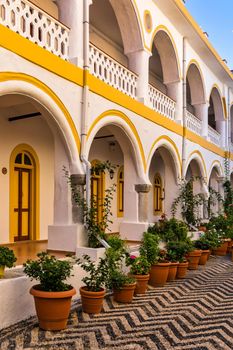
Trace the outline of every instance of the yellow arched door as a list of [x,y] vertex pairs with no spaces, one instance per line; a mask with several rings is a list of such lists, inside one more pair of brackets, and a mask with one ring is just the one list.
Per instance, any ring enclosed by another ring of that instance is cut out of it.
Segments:
[[[91,205],[96,208],[96,220],[97,222],[101,222],[103,215],[103,210],[104,190],[104,173],[101,171],[92,170],[91,183]],[[93,167],[94,167],[100,162],[96,160],[91,162],[92,166]]]
[[12,177],[13,176],[11,183],[13,196],[12,201],[13,208],[12,209],[13,212],[12,233],[14,241],[18,241],[29,240],[34,238],[34,225],[35,219],[34,217],[35,209],[34,205],[35,201],[35,183],[34,179],[35,165],[34,159],[32,157],[27,151],[21,151],[15,155]]

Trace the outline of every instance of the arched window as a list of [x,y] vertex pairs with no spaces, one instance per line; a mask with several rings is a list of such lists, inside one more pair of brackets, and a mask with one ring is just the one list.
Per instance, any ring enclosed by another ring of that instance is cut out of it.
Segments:
[[117,188],[117,198],[118,202],[117,203],[117,207],[118,217],[122,217],[124,214],[124,170],[123,166],[119,169],[118,173]]
[[155,176],[154,181],[154,214],[157,215],[162,212],[162,195],[163,193],[162,182],[160,174],[157,173]]
[[100,222],[102,218],[103,214],[103,210],[104,190],[104,174],[103,172],[96,169],[99,162],[98,160],[95,160],[91,162],[92,167],[91,184],[91,203],[92,207],[96,207],[96,218],[97,222]]

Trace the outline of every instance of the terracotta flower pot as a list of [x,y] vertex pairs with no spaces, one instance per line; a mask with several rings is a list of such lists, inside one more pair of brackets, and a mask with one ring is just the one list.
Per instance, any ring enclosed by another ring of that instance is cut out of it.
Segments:
[[4,274],[5,266],[4,265],[0,265],[0,278],[3,278]]
[[209,249],[209,252],[207,256],[207,260],[209,260],[210,256],[212,253],[212,249]]
[[148,286],[148,282],[150,275],[148,274],[146,275],[131,275],[135,278],[136,282],[136,287],[134,291],[134,295],[141,294],[145,294],[147,290]]
[[231,239],[228,243],[227,253],[231,253],[232,248],[233,244],[233,240]]
[[199,260],[199,265],[206,265],[208,258],[208,256],[210,252],[209,250],[201,250],[201,256]]
[[73,288],[67,291],[57,292],[53,292],[43,291],[39,289],[41,285],[36,285],[31,288],[30,292],[34,297],[35,304],[38,320],[39,318],[39,327],[45,330],[61,330],[66,328],[67,322],[69,315],[71,303],[72,295],[76,294],[76,290]]
[[151,266],[149,284],[152,285],[154,287],[160,287],[164,286],[167,280],[168,275],[169,271],[170,262],[165,262],[167,263],[158,263]]
[[188,269],[192,270],[196,270],[198,267],[199,262],[201,255],[201,250],[195,250],[191,251],[187,256],[187,259],[189,263],[188,268]]
[[102,288],[101,291],[96,292],[90,291],[87,289],[88,288],[84,286],[80,288],[80,292],[82,304],[82,308],[83,312],[91,314],[97,314],[101,312],[103,306],[103,302],[105,294],[105,289]]
[[171,262],[170,267],[169,265],[169,270],[167,280],[168,282],[173,281],[175,280],[177,272],[177,268],[179,263],[177,262]]
[[185,278],[188,268],[189,262],[187,261],[185,262],[180,262],[177,267],[177,273],[176,278],[181,279]]
[[206,226],[199,226],[198,230],[199,228],[199,231],[206,232],[207,230]]
[[131,303],[133,299],[134,291],[136,287],[136,282],[131,284],[126,285],[119,289],[113,289],[113,297],[114,301],[116,301],[120,303]]
[[228,245],[228,241],[223,241],[220,247],[217,248],[213,250],[214,254],[218,256],[225,256],[227,252]]

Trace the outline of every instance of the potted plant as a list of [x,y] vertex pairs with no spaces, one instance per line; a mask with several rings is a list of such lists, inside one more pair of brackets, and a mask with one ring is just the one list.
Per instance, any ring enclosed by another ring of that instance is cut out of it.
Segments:
[[30,280],[37,280],[41,283],[35,285],[30,289],[30,293],[34,296],[35,305],[40,327],[45,330],[60,330],[66,328],[68,318],[71,304],[71,298],[76,292],[72,286],[63,282],[71,275],[73,264],[70,260],[59,260],[45,252],[37,253],[38,260],[27,260],[24,264],[24,273],[32,279]]
[[155,287],[162,286],[166,283],[169,269],[170,262],[165,261],[165,256],[164,252],[159,250],[159,235],[148,232],[145,232],[143,236],[142,242],[139,251],[140,251],[140,255],[145,257],[150,264],[151,265],[150,274],[149,284]]
[[189,263],[188,268],[190,270],[196,270],[198,268],[199,262],[201,255],[201,250],[199,249],[192,249],[187,255],[186,257]]
[[106,250],[106,258],[108,266],[108,278],[106,282],[107,287],[113,291],[113,299],[118,302],[127,303],[131,303],[133,299],[134,292],[136,285],[135,278],[131,277],[125,272],[123,270],[124,266],[129,258],[129,255],[124,245],[120,244],[116,243],[114,246],[113,242],[111,247]]
[[6,267],[10,268],[14,266],[14,262],[15,263],[17,259],[14,254],[13,250],[12,250],[7,247],[1,246],[0,249],[0,277],[1,279],[4,275],[5,266]]
[[179,262],[177,258],[177,255],[175,250],[169,249],[167,252],[167,259],[170,263],[169,270],[168,274],[167,281],[170,282],[175,280],[177,274],[177,270]]
[[178,266],[177,267],[177,271],[176,278],[180,278],[178,279],[184,278],[187,272],[188,266],[188,262],[185,256],[192,248],[191,240],[190,242],[189,238],[187,241],[172,241],[167,243],[167,248],[168,256],[172,255],[173,259],[174,260],[179,262]]
[[76,259],[76,262],[89,274],[81,280],[86,284],[80,288],[80,292],[82,303],[82,308],[83,312],[91,314],[97,314],[101,312],[103,306],[103,302],[105,294],[105,289],[104,287],[107,280],[109,272],[108,267],[108,262],[106,258],[100,258],[99,263],[96,265],[91,259],[89,255],[83,255],[82,259]]
[[205,238],[205,235],[202,235],[199,239],[194,242],[195,249],[196,248],[201,250],[201,256],[199,260],[199,265],[205,265],[208,259],[208,256],[210,252],[211,245],[209,241]]
[[139,256],[137,257],[131,254],[128,260],[128,264],[130,267],[130,275],[132,275],[136,280],[136,287],[134,293],[135,295],[140,294],[145,294],[146,291],[148,286],[148,281],[150,276],[149,273],[151,266],[149,262],[147,260],[145,256]]

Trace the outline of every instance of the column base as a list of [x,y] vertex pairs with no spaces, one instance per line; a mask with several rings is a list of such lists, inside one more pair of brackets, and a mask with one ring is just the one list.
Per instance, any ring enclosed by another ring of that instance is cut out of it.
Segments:
[[135,241],[137,242],[142,240],[143,234],[147,229],[149,225],[149,223],[143,222],[122,222],[120,225],[120,235],[122,239],[125,239],[131,241]]
[[89,255],[93,261],[98,262],[100,258],[103,258],[105,254],[105,248],[99,248],[81,247],[77,247],[76,250],[76,255],[79,259],[80,258],[84,255]]
[[81,224],[72,224],[70,225],[54,225],[48,226],[48,250],[62,251],[69,252],[76,252],[76,248],[79,246],[83,246],[87,245],[87,235],[85,232],[84,226]]

